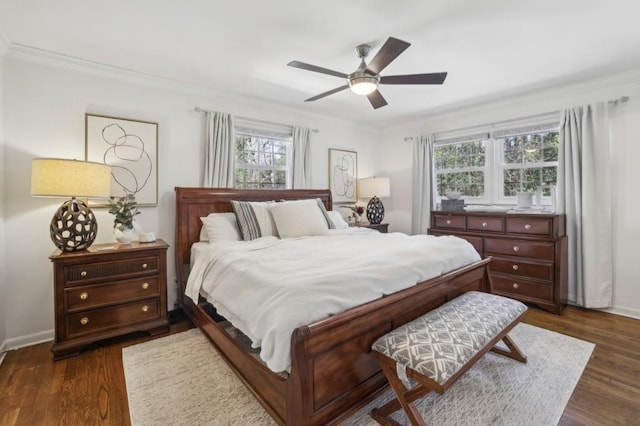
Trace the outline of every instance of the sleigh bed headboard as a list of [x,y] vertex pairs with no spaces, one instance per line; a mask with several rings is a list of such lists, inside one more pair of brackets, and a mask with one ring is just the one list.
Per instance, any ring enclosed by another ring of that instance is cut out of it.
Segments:
[[271,201],[321,198],[327,210],[332,210],[332,202],[331,193],[328,189],[322,190],[301,189],[287,190],[250,190],[219,188],[176,187],[176,268],[179,287],[179,295],[178,300],[182,305],[182,297],[186,285],[188,268],[190,264],[191,245],[198,241],[202,224],[200,217],[204,217],[211,213],[232,212],[231,200],[248,201]]

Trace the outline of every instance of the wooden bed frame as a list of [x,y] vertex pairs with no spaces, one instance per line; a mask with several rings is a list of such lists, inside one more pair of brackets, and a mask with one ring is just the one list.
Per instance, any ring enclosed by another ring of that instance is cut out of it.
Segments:
[[179,287],[178,302],[187,315],[205,333],[228,364],[278,424],[299,425],[333,424],[343,419],[374,398],[384,389],[387,382],[377,362],[370,353],[370,344],[380,336],[469,290],[488,291],[487,259],[390,295],[354,308],[309,325],[296,328],[291,338],[291,372],[287,378],[273,372],[243,349],[205,310],[206,302],[196,304],[184,294],[190,262],[191,244],[198,241],[202,224],[200,218],[212,212],[232,212],[230,200],[248,200],[259,201],[321,198],[328,211],[333,207],[330,190],[245,190],[206,188],[178,188],[176,190],[176,253]]

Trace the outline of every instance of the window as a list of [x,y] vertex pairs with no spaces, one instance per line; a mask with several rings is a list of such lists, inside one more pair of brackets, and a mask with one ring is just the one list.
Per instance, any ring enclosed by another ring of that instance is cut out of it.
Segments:
[[[557,180],[558,152],[559,135],[557,131],[540,133],[520,135],[501,138],[495,141],[501,146],[502,159],[501,163],[502,197],[513,197],[518,192],[522,191],[535,193],[540,185],[556,184]],[[549,196],[550,188],[544,188],[542,196]]]
[[550,204],[550,185],[555,185],[557,181],[559,134],[553,124],[526,128],[499,131],[455,139],[437,140],[434,145],[435,195],[437,204],[449,191],[460,191],[468,204],[515,204],[516,193],[523,191],[534,193],[542,186],[543,204]]
[[291,136],[282,135],[251,129],[235,127],[235,187],[243,189],[284,189],[291,188],[291,181],[289,164],[291,143]]

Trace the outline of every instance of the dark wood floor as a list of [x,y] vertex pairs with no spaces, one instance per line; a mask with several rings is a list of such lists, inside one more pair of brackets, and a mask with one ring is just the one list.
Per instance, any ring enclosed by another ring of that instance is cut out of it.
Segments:
[[[74,358],[53,362],[49,351],[50,343],[33,346],[8,353],[0,369],[0,425],[94,425],[103,424],[123,426],[129,424],[129,414],[121,355],[121,348],[151,339],[141,334],[96,345]],[[614,315],[568,307],[560,317],[534,308],[530,309],[525,322],[595,343],[596,348],[564,412],[559,425],[640,425],[640,321]],[[171,325],[171,333],[176,333],[192,327],[188,321],[179,317]]]

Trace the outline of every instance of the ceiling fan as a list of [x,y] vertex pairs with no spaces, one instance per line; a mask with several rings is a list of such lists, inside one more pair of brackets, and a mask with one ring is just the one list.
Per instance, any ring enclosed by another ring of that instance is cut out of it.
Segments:
[[297,61],[291,61],[288,66],[330,75],[346,79],[347,84],[315,96],[305,100],[305,102],[314,101],[349,88],[358,95],[366,95],[375,110],[388,104],[377,89],[379,84],[442,84],[447,76],[447,72],[420,74],[383,76],[379,73],[409,47],[410,43],[394,38],[390,36],[367,66],[365,59],[371,50],[371,46],[363,44],[356,47],[356,56],[362,60],[359,66],[351,75]]

